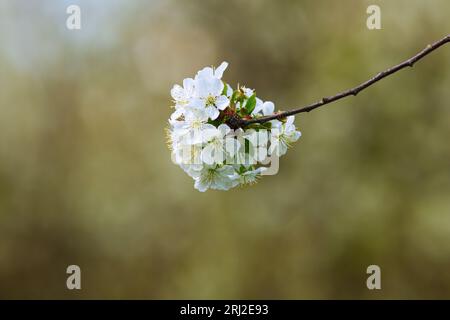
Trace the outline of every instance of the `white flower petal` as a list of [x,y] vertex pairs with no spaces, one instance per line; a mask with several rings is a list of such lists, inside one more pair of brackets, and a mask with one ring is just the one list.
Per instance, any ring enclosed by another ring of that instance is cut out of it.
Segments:
[[208,184],[201,180],[201,177],[195,179],[194,187],[201,192],[204,192],[208,190],[209,186]]
[[223,90],[224,86],[223,82],[220,80],[215,78],[211,78],[209,82],[209,91],[210,95],[217,97],[220,96]]
[[208,127],[202,128],[202,140],[203,142],[207,142],[219,136],[220,136],[220,131],[219,133],[218,129],[211,125],[207,125],[210,126],[212,126],[212,128]]
[[236,139],[232,138],[226,138],[225,141],[225,149],[226,153],[230,155],[231,157],[235,157],[234,156],[239,148],[240,148],[240,144],[239,143]]
[[228,134],[231,130],[231,128],[226,124],[222,124],[220,125],[219,125],[218,129],[222,137],[223,137]]
[[216,98],[215,105],[219,110],[223,110],[227,107],[228,107],[230,102],[228,98],[225,96],[220,96]]
[[214,71],[214,76],[219,79],[221,79],[223,75],[224,72],[228,66],[228,63],[226,62],[222,62],[220,66]]
[[210,67],[206,67],[199,71],[198,72],[196,78],[212,78],[214,75],[213,69]]
[[286,126],[291,125],[292,125],[295,119],[295,116],[288,116],[286,122]]
[[210,94],[210,78],[201,77],[201,78],[196,79],[195,88],[196,92],[196,96],[200,98],[207,98]]
[[214,147],[210,144],[208,144],[208,145],[204,147],[201,153],[201,157],[202,161],[209,165],[210,165],[214,164]]
[[187,107],[199,108],[204,108],[205,106],[205,101],[204,99],[196,98],[192,98],[187,105]]
[[183,111],[185,110],[182,109],[178,109],[176,110],[171,114],[170,119],[170,120],[174,121],[181,117],[183,115]]
[[193,93],[194,85],[195,85],[195,81],[191,78],[187,78],[183,80],[183,84],[184,90],[190,93]]
[[247,98],[251,97],[254,94],[254,90],[249,88],[243,87],[243,89],[244,93]]
[[212,107],[207,107],[206,110],[207,113],[209,118],[212,120],[213,120],[217,119],[220,114],[220,113],[217,109],[217,108],[210,106]]
[[226,165],[224,166],[223,167],[218,169],[221,174],[229,175],[233,175],[235,172],[234,168],[232,166]]
[[265,101],[262,107],[263,113],[265,115],[270,115],[274,113],[274,109],[275,107],[273,103],[274,102],[268,101],[266,103]]
[[227,85],[227,89],[226,94],[229,99],[232,95],[233,93],[233,91],[232,87],[228,84]]
[[175,84],[171,90],[171,94],[172,98],[176,101],[179,101],[183,99],[184,95],[184,90],[180,85],[176,84],[176,86]]
[[263,101],[261,99],[257,98],[256,99],[256,105],[252,113],[253,114],[257,114],[261,112],[263,108]]
[[274,128],[281,128],[283,124],[281,121],[277,120],[271,120],[270,123],[271,123],[271,127]]

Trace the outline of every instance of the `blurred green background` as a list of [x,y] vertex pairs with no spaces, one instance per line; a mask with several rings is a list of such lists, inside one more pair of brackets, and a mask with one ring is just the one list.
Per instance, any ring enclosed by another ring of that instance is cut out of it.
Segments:
[[[0,298],[170,298],[207,299],[400,298],[450,298],[450,107],[450,46],[441,48],[412,68],[386,79],[358,95],[297,117],[296,123],[304,135],[281,161],[279,175],[262,178],[257,185],[225,192],[211,191],[202,194],[193,188],[193,180],[171,162],[164,131],[170,111],[170,88],[203,67],[227,61],[231,64],[224,77],[231,85],[243,84],[256,89],[261,99],[274,101],[279,110],[301,106],[354,86],[387,67],[402,61],[450,32],[449,0],[346,1],[237,1],[136,1],[115,0],[53,1],[0,0]],[[369,31],[366,27],[366,7],[372,3],[382,6],[382,30]],[[82,291],[66,290],[66,266],[78,264],[82,271]],[[373,263],[382,267],[382,291],[366,289],[366,268]],[[81,5],[82,30],[66,30],[66,7],[71,4]]]

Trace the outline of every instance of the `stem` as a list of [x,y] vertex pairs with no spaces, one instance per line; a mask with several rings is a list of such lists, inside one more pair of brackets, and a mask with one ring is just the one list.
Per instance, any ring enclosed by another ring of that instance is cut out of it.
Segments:
[[450,34],[440,40],[428,46],[417,54],[409,59],[384,71],[379,73],[372,78],[351,89],[344,91],[333,96],[323,98],[319,101],[306,106],[268,116],[247,120],[241,119],[239,122],[239,127],[244,127],[256,123],[263,123],[271,120],[284,118],[291,115],[311,111],[322,106],[344,98],[348,96],[356,96],[361,91],[365,89],[384,78],[397,72],[407,67],[413,67],[414,64],[432,52],[450,41]]

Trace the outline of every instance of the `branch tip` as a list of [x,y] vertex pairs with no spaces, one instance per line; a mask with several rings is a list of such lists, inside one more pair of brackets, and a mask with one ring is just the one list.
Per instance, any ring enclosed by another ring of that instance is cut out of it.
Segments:
[[384,71],[380,72],[372,78],[360,84],[354,88],[344,91],[333,96],[321,98],[321,101],[311,105],[263,117],[248,120],[242,119],[230,119],[231,125],[242,128],[250,124],[257,123],[264,123],[271,120],[284,118],[290,115],[306,112],[309,112],[319,107],[344,98],[350,95],[357,96],[358,93],[371,86],[375,83],[407,67],[413,67],[416,62],[417,62],[435,50],[449,42],[450,42],[450,33],[440,40],[432,44],[428,44],[425,49],[424,49],[409,59]]

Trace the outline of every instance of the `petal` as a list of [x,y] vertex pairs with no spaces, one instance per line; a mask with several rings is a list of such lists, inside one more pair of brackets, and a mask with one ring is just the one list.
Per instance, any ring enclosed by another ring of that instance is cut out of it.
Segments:
[[256,145],[257,143],[257,132],[253,129],[248,129],[245,134],[244,136],[252,145]]
[[216,164],[222,164],[225,159],[226,155],[223,150],[223,147],[217,147],[217,145],[214,149],[214,160]]
[[192,107],[190,108],[185,108],[184,117],[185,115],[185,120],[190,123],[194,121],[203,121],[208,119],[206,118],[205,120],[205,110],[203,109]]
[[196,178],[198,179],[195,179],[194,187],[201,192],[205,192],[209,187],[209,185],[202,181],[201,178]]
[[201,154],[201,158],[203,162],[209,165],[215,164],[214,163],[214,149],[212,145],[210,144],[209,144],[202,150]]
[[212,120],[218,119],[216,118],[218,117],[220,113],[217,109],[217,108],[211,106],[211,107],[206,108],[206,113],[207,111],[208,117]]
[[204,108],[205,106],[205,101],[204,99],[196,98],[192,98],[187,105],[187,107],[200,108]]
[[247,98],[251,97],[254,93],[254,90],[249,88],[244,87],[244,89],[243,87],[244,93]]
[[262,160],[266,159],[268,151],[267,148],[263,147],[259,147],[261,148],[258,148],[257,153],[255,154],[257,161],[264,161]]
[[174,121],[179,118],[183,115],[183,111],[185,110],[181,109],[177,109],[171,114],[170,119],[170,120]]
[[223,75],[224,72],[228,66],[228,63],[226,62],[222,62],[220,66],[214,71],[214,76],[219,79],[221,79]]
[[236,153],[239,146],[237,140],[236,140],[233,138],[229,138],[225,139],[225,149],[226,153],[233,157]]
[[225,96],[219,96],[216,98],[215,105],[219,110],[223,110],[227,107],[228,107],[230,102],[228,98]]
[[202,136],[202,140],[203,142],[207,142],[216,137],[220,134],[216,128],[214,127],[212,128],[207,128],[203,129],[203,127],[201,131]]
[[256,99],[256,105],[252,113],[252,114],[256,114],[260,112],[261,110],[262,112],[263,106],[263,101],[261,99],[257,98]]
[[228,84],[227,85],[227,90],[226,94],[228,98],[229,97],[230,99],[231,95],[232,97],[233,91],[232,87]]
[[235,140],[236,149],[236,153],[241,147],[241,143],[237,140]]
[[214,72],[212,68],[210,67],[206,67],[197,72],[196,78],[210,78],[214,76]]
[[192,130],[188,132],[188,133],[185,137],[185,143],[189,145],[193,145],[202,143],[203,142],[202,137],[203,139],[203,135],[201,131],[202,130]]
[[292,137],[292,139],[294,142],[298,140],[301,136],[301,132],[299,131],[295,131]]
[[266,102],[265,101],[262,107],[263,113],[265,115],[269,115],[273,114],[274,110],[274,106],[273,102],[269,101]]
[[178,101],[183,99],[184,95],[184,90],[180,85],[176,84],[176,86],[175,84],[171,90],[171,95],[174,100]]
[[196,95],[201,98],[207,98],[210,93],[210,78],[197,78],[195,84]]
[[282,156],[282,155],[286,154],[287,150],[287,146],[283,143],[280,143],[279,149],[278,156]]
[[283,123],[281,121],[277,120],[272,120],[270,121],[272,128],[275,128],[280,129]]
[[223,137],[228,134],[231,130],[229,126],[225,124],[220,124],[222,125],[219,125],[218,129],[220,132],[222,137]]
[[215,78],[212,78],[209,83],[209,90],[211,95],[216,97],[220,96],[222,92],[224,87],[224,83],[220,80]]
[[272,142],[269,148],[269,154],[272,155],[274,154],[274,152],[277,148],[277,144],[273,143]]
[[295,119],[295,116],[289,116],[288,118],[287,116],[286,126],[291,125],[292,125]]
[[210,124],[203,124],[201,130],[215,130],[215,132],[217,132],[217,128],[214,125]]
[[229,165],[227,165],[223,166],[223,167],[219,169],[221,174],[228,175],[232,175],[236,172],[235,171],[233,167]]
[[183,86],[186,92],[192,93],[194,88],[195,81],[191,78],[187,78],[183,80]]

